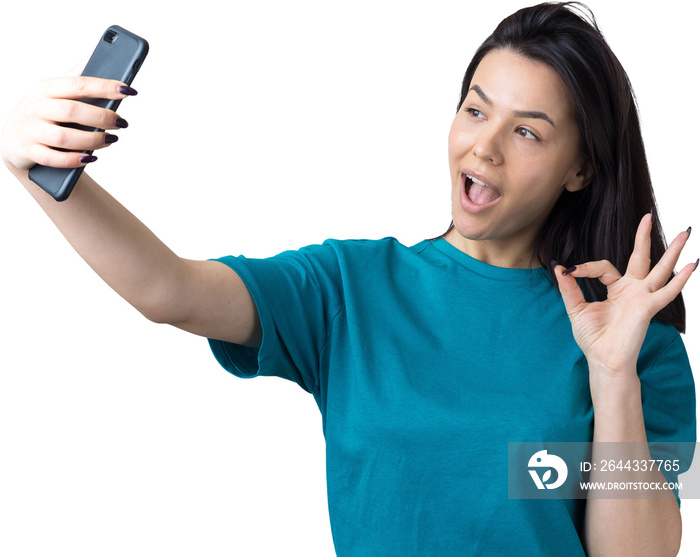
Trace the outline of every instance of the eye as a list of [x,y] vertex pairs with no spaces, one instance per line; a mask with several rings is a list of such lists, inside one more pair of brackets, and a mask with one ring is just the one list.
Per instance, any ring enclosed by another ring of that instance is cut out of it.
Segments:
[[479,118],[481,119],[485,118],[484,114],[480,111],[478,109],[472,108],[466,108],[465,111],[471,116],[475,118]]
[[525,128],[517,128],[516,133],[522,137],[528,139],[533,139],[539,141],[540,141],[540,138],[535,135],[534,133],[529,130]]

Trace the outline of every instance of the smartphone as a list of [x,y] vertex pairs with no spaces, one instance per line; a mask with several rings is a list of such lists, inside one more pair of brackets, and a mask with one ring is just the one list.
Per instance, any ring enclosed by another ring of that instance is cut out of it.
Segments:
[[[108,28],[103,34],[96,48],[81,75],[118,80],[130,85],[148,53],[149,47],[147,41],[121,27],[115,25]],[[84,167],[63,169],[36,165],[29,170],[29,178],[54,197],[55,201],[62,201],[68,198],[82,172]],[[93,105],[116,111],[121,100],[87,98],[79,100]],[[63,126],[90,131],[105,131],[100,129],[72,124],[64,122]],[[94,151],[84,151],[88,156]]]

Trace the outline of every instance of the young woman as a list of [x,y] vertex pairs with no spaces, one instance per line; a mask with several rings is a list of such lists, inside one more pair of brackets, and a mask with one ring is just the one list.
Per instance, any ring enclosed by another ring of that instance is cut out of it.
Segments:
[[19,105],[6,124],[3,159],[84,259],[111,286],[147,318],[207,337],[220,364],[238,376],[274,375],[290,379],[312,394],[321,410],[326,441],[329,512],[338,555],[584,555],[656,555],[678,551],[681,527],[676,499],[529,500],[507,498],[507,451],[511,441],[695,441],[695,405],[692,375],[680,336],[685,318],[680,292],[698,264],[689,262],[669,281],[691,229],[681,232],[665,250],[658,221],[633,96],[624,71],[594,24],[569,4],[545,4],[521,10],[503,21],[477,52],[465,75],[458,111],[449,134],[449,163],[452,180],[452,225],[442,237],[407,247],[392,239],[373,241],[329,241],[268,259],[224,258],[217,262],[180,259],[85,173],[68,201],[57,204],[27,179],[28,168],[37,163],[66,168],[90,163],[82,155],[53,148],[88,150],[110,145],[111,133],[60,129],[55,122],[69,121],[113,131],[124,124],[119,115],[74,101],[82,97],[122,98],[134,92],[107,80],[66,78],[44,82]]

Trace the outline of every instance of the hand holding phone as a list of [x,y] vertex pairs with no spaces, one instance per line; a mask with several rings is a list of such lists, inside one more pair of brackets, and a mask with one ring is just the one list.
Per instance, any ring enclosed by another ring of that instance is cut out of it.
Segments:
[[[115,80],[131,85],[147,54],[149,47],[147,41],[118,26],[110,26],[103,34],[96,48],[81,75]],[[81,174],[84,167],[72,168],[57,168],[38,164],[29,169],[29,178],[60,202],[67,199]],[[98,98],[81,98],[80,101],[115,112],[122,100]],[[104,131],[103,128],[82,126],[65,122],[62,126],[88,131]],[[91,156],[93,150],[84,151],[85,156]]]

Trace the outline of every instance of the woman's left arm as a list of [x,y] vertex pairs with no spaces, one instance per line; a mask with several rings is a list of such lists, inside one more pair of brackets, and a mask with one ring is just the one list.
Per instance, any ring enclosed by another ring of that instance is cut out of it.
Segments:
[[[561,266],[554,266],[561,294],[571,321],[574,337],[587,358],[595,420],[593,442],[635,442],[644,454],[634,454],[635,458],[650,460],[642,408],[641,388],[637,370],[637,361],[651,318],[678,295],[698,264],[688,264],[668,282],[690,233],[690,229],[678,235],[655,267],[650,270],[650,258],[652,215],[648,214],[641,220],[636,236],[634,249],[624,276],[608,261],[589,262],[566,270]],[[673,493],[668,491],[668,498],[632,499],[608,499],[588,498],[583,532],[587,553],[591,556],[657,555],[676,555],[680,547],[681,533],[681,520],[679,508]],[[608,287],[608,299],[602,302],[587,303],[575,278],[599,278]],[[666,481],[662,473],[657,470],[645,474],[644,481]]]

